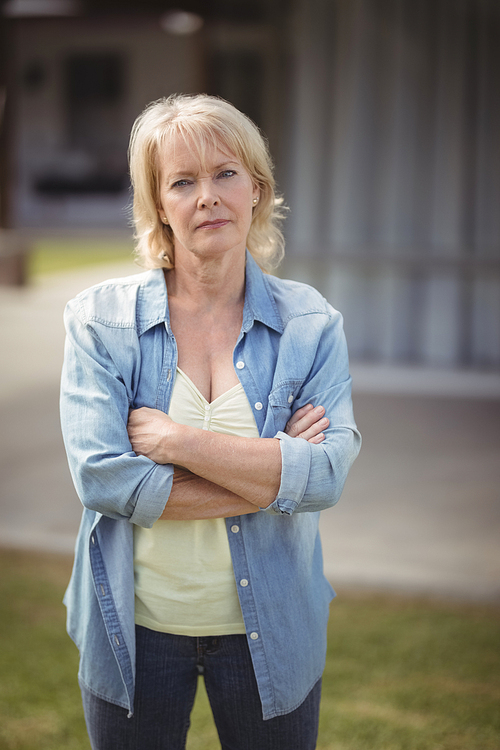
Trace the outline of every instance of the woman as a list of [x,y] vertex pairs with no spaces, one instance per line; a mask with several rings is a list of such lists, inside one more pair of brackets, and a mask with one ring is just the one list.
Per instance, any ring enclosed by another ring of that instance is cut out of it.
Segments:
[[61,403],[63,433],[73,478],[84,508],[72,578],[66,596],[69,632],[81,651],[79,678],[89,734],[94,749],[184,748],[198,675],[202,671],[222,747],[243,750],[310,750],[315,747],[329,603],[334,593],[323,576],[317,512],[336,503],[361,442],[352,415],[347,355],[340,317],[313,288],[263,274],[280,256],[279,210],[268,152],[257,128],[231,105],[214,97],[174,96],[151,104],[134,124],[130,149],[137,247],[150,272],[94,286],[69,303],[65,317],[67,333]]

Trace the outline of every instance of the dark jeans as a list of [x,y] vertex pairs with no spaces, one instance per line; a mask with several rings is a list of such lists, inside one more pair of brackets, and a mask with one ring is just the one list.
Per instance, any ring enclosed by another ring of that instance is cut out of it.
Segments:
[[256,682],[245,635],[236,635],[198,638],[160,633],[137,626],[137,667],[135,707],[133,717],[129,719],[125,709],[98,698],[83,689],[85,716],[93,750],[184,750],[199,673],[203,673],[207,692],[221,744],[222,750],[313,750],[316,746],[321,688],[321,679],[313,688],[303,703],[291,713],[264,721]]

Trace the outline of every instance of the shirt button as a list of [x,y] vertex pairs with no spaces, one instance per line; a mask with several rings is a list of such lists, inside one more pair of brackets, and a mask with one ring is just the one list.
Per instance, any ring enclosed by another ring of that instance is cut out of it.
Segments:
[[290,394],[288,398],[288,403],[292,403],[293,401],[293,394]]
[[244,362],[240,360],[236,364],[237,369],[243,369],[245,366]]
[[207,422],[209,421],[209,417],[207,414],[204,418],[204,421]]
[[239,527],[238,525],[235,525],[231,526],[231,531],[236,534],[237,533],[239,532]]
[[205,406],[205,411],[209,411],[210,410],[210,406],[211,405],[207,404]]
[[260,402],[256,402],[255,405],[255,409],[259,411],[262,410],[263,406],[264,405]]
[[254,632],[250,633],[250,637],[252,640],[256,640],[260,637],[259,636],[257,632]]
[[240,584],[243,588],[244,587],[248,586],[248,582],[249,583],[247,579],[242,579],[240,580]]

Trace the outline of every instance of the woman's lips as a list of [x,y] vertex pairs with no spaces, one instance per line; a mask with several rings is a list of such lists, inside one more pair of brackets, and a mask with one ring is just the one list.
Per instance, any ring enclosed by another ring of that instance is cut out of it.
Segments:
[[198,229],[215,229],[224,226],[229,223],[229,220],[220,219],[216,220],[204,222],[198,226]]

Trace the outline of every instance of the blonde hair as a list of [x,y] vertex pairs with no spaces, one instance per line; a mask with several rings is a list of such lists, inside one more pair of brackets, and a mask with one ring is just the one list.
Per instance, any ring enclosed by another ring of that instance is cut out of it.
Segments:
[[162,267],[169,269],[174,267],[174,238],[170,227],[162,223],[158,211],[160,204],[159,150],[172,135],[179,135],[197,149],[202,162],[207,149],[214,146],[230,152],[241,162],[260,191],[259,200],[253,211],[253,216],[247,241],[247,248],[263,270],[269,270],[279,264],[284,254],[284,241],[279,226],[284,214],[281,199],[276,196],[272,162],[267,145],[257,126],[246,116],[229,103],[217,97],[206,95],[174,95],[152,102],[137,119],[132,128],[129,150],[130,173],[133,190],[133,220],[135,227],[136,253],[142,265],[148,268]]

